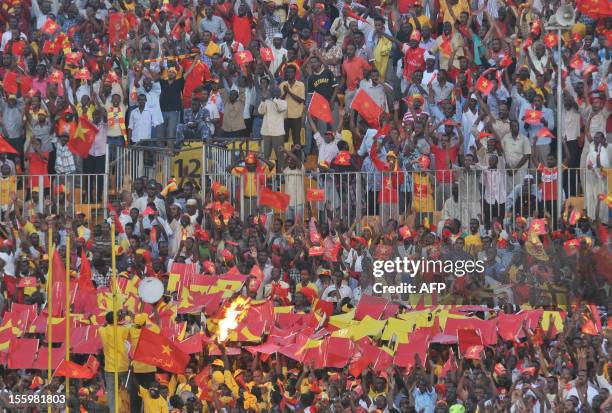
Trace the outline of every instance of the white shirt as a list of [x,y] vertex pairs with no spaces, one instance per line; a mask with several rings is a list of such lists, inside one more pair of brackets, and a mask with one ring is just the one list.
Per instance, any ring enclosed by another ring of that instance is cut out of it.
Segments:
[[501,204],[505,203],[507,194],[506,189],[506,174],[504,170],[500,169],[485,169],[482,174],[482,180],[484,188],[484,198],[487,203],[492,204],[498,203]]
[[219,45],[221,50],[221,54],[226,58],[229,60],[232,59],[234,53],[239,52],[244,50],[244,46],[239,42],[235,40],[234,40],[231,45],[229,45],[225,42]]
[[[2,34],[2,38],[0,46],[0,50],[4,51],[6,44],[12,39],[12,35],[11,31],[7,31]],[[20,33],[20,38],[25,41],[27,42],[27,37],[24,33]]]
[[282,63],[283,59],[283,56],[287,58],[287,51],[288,50],[283,47],[277,49],[273,46],[271,47],[273,58],[273,59],[271,63],[270,70],[273,73],[275,73]]
[[334,160],[339,151],[337,144],[341,138],[340,134],[336,133],[333,141],[329,143],[326,142],[322,135],[318,132],[314,133],[314,138],[318,148],[318,164],[324,161],[330,163]]
[[209,101],[206,103],[205,108],[209,113],[209,118],[211,122],[208,122],[208,125],[211,131],[211,134],[214,134],[215,128],[214,123],[213,125],[212,121],[220,119],[220,116],[218,108],[216,104]]
[[142,140],[147,140],[151,139],[151,130],[153,126],[153,116],[151,111],[145,108],[142,113],[138,107],[132,111],[130,115],[129,126],[128,128],[132,131],[131,137],[133,142],[139,142]]
[[[321,299],[328,301],[334,302],[338,302],[345,298],[352,298],[352,292],[351,288],[346,285],[342,284],[339,289],[334,285],[336,284],[331,284],[324,290],[322,296],[321,294]],[[338,290],[340,297],[340,299],[333,293]]]
[[90,156],[94,156],[98,157],[106,154],[107,136],[107,122],[101,122],[95,126],[98,128],[98,132],[90,149],[89,154]]
[[344,261],[346,265],[350,268],[353,262],[354,256],[355,258],[355,264],[353,270],[353,271],[361,273],[363,271],[362,264],[363,259],[366,255],[364,254],[360,256],[355,249],[351,249],[347,255],[346,259]]
[[161,87],[159,82],[153,82],[151,90],[147,92],[144,87],[138,88],[138,94],[144,94],[147,100],[145,105],[145,109],[151,111],[153,119],[153,125],[154,127],[158,125],[163,124],[164,122],[159,100],[161,93]]
[[[586,395],[587,401],[589,405],[592,405],[593,398],[598,395],[598,391],[589,384],[587,384],[587,390]],[[576,387],[574,385],[567,394],[566,399],[572,396],[575,396],[579,401],[579,409],[581,406],[581,404]]]
[[167,221],[159,216],[156,218],[152,220],[154,221],[152,221],[148,218],[144,218],[142,222],[143,229],[151,229],[154,223],[155,224],[156,223],[160,225],[164,230],[169,239],[173,234],[173,232]]
[[[148,202],[149,204],[148,196],[144,194],[144,196],[135,200],[131,206],[131,208],[137,208],[141,214],[147,207]],[[164,201],[160,198],[156,197],[153,201],[159,214],[159,216],[165,219],[166,217],[165,205]]]

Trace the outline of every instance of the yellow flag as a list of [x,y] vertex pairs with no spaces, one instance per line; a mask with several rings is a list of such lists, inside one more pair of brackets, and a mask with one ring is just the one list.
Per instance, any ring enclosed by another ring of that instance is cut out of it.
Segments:
[[355,309],[353,309],[347,313],[331,316],[329,320],[329,324],[338,328],[345,328],[358,322],[354,320]]
[[370,336],[374,337],[380,335],[384,328],[387,320],[376,320],[367,315],[357,324],[349,327],[350,333],[350,337],[354,340],[359,340],[366,336]]
[[541,322],[542,329],[545,331],[548,331],[550,327],[550,317],[552,316],[554,326],[558,332],[563,331],[563,320],[559,311],[544,311]]
[[205,50],[205,55],[209,57],[211,57],[216,53],[220,53],[220,48],[217,44],[212,41],[211,40]]

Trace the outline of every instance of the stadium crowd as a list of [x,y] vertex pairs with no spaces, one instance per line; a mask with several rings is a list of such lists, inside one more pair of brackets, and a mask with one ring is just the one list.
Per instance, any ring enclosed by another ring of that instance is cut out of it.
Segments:
[[[48,409],[31,396],[29,405],[15,396],[68,395],[68,400],[50,407],[54,412],[120,412],[234,412],[595,413],[612,411],[611,251],[608,233],[611,207],[610,60],[612,49],[612,8],[606,0],[579,0],[575,2],[505,0],[262,1],[2,0],[0,59],[0,266],[2,273],[0,304],[0,408],[8,412],[38,412]],[[262,151],[241,151],[224,172],[243,181],[240,195],[222,177],[157,181],[134,176],[111,198],[104,221],[73,206],[67,175],[104,173],[112,148],[165,145],[170,152],[193,140],[214,143],[260,141]],[[462,276],[437,266],[412,274],[393,271],[374,277],[376,261],[399,259],[482,263],[484,271],[469,270]],[[560,35],[546,28],[550,17],[566,3],[575,11],[574,23]],[[377,293],[375,284],[444,285],[442,292]],[[163,298],[146,302],[148,276],[162,281]],[[354,205],[363,206],[364,220],[347,220]],[[557,171],[556,145],[562,145],[564,171]],[[555,102],[558,84],[562,89],[562,107]],[[358,172],[363,173],[363,190],[356,190]]]

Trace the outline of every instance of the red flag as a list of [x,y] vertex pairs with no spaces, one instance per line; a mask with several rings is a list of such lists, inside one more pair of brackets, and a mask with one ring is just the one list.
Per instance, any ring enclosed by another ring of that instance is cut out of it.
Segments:
[[5,48],[5,53],[11,53],[17,56],[22,56],[25,45],[25,42],[21,39],[15,41],[11,41],[6,45],[10,47],[10,49]]
[[66,64],[67,64],[75,66],[79,66],[79,62],[80,62],[83,56],[81,52],[70,52],[66,54],[65,53]]
[[573,209],[570,215],[569,220],[569,224],[572,225],[576,225],[576,224],[581,217],[581,213],[578,211],[574,209]]
[[441,373],[441,377],[446,377],[449,371],[454,371],[458,369],[458,367],[453,349],[451,347],[448,359],[443,366],[442,372]]
[[540,123],[543,116],[543,112],[539,110],[531,109],[529,109],[525,111],[524,117],[524,121],[528,124],[538,124]]
[[596,19],[603,18],[612,17],[612,4],[607,0],[577,0],[576,5],[577,9],[582,13]]
[[52,261],[52,283],[58,283],[65,284],[66,279],[65,264],[61,257],[57,248],[54,248]]
[[380,125],[380,117],[385,111],[379,106],[376,103],[363,89],[360,89],[355,96],[351,104],[351,108],[357,111],[364,120],[372,127],[376,127]]
[[484,349],[485,348],[481,345],[473,345],[475,346],[470,346],[466,351],[463,358],[475,360],[480,360],[481,358],[481,354]]
[[17,339],[16,338],[10,341],[8,352],[8,369],[32,369],[33,361],[38,349],[39,341],[38,339],[27,338]]
[[423,362],[426,358],[429,341],[429,332],[425,331],[425,334],[421,333],[419,329],[410,335],[408,342],[399,344],[397,348],[394,360],[394,364],[406,368],[412,368],[415,364],[415,355],[418,354],[421,361]]
[[202,334],[196,334],[180,342],[174,342],[175,345],[182,350],[185,354],[189,354],[200,353],[202,352],[203,345]]
[[0,134],[0,153],[10,154],[14,154],[17,155],[18,153]]
[[350,4],[351,3],[345,3],[343,10],[344,10],[347,17],[363,22],[367,24],[371,24],[366,19],[362,17],[355,13]]
[[486,95],[490,94],[490,93],[493,88],[493,82],[482,75],[477,81],[476,84],[476,89],[482,93]]
[[92,282],[92,275],[90,262],[86,256],[84,247],[82,248],[81,255],[81,263],[79,277],[77,283],[80,291],[86,292],[89,291],[96,291],[96,289]]
[[358,321],[362,320],[367,314],[374,319],[379,319],[383,314],[389,303],[386,299],[382,297],[378,297],[367,295],[363,295],[358,303],[355,311],[355,315],[354,319]]
[[479,140],[494,136],[493,135],[493,134],[489,132],[484,131],[479,133],[478,138]]
[[534,219],[531,223],[531,224],[528,231],[534,231],[539,235],[543,235],[547,233],[545,220],[543,219]]
[[315,188],[309,188],[308,190],[307,188],[306,199],[309,201],[324,201],[325,199],[325,193],[323,189]]
[[511,57],[507,52],[500,61],[499,64],[502,67],[506,68],[510,66],[513,62],[512,58]]
[[584,62],[581,57],[577,54],[575,54],[570,61],[570,67],[573,69],[577,70],[581,70],[584,64]]
[[327,315],[327,317],[331,317],[333,315],[334,303],[334,302],[324,300],[320,299],[315,299],[312,307],[314,312],[318,312],[323,313]]
[[90,379],[95,376],[96,372],[93,372],[86,366],[81,365],[72,361],[66,360],[64,358],[56,369],[54,373],[55,376],[73,378],[86,379]]
[[586,310],[582,315],[583,320],[583,324],[581,329],[583,333],[594,336],[599,335],[602,331],[602,325],[600,316],[597,308],[594,304],[590,304],[586,306]]
[[282,192],[273,191],[267,187],[263,186],[261,189],[259,196],[259,204],[283,211],[286,211],[290,201],[290,196]]
[[308,113],[313,117],[317,118],[327,123],[333,123],[333,117],[329,102],[325,97],[314,91],[308,109]]
[[482,339],[478,331],[474,329],[458,329],[457,332],[459,351],[464,354],[467,352],[470,347],[475,346],[482,346],[483,344]]
[[537,133],[537,137],[540,138],[547,138],[545,137],[551,138],[555,138],[554,134],[547,128],[546,127],[542,127]]
[[338,153],[332,162],[333,165],[348,166],[352,165],[351,164],[351,156],[349,152],[347,151],[339,151]]
[[42,50],[44,54],[47,54],[56,55],[59,53],[60,49],[56,42],[50,41],[51,40],[46,40],[43,45],[43,49]]
[[47,17],[47,19],[43,25],[40,30],[44,33],[49,35],[53,35],[59,29],[59,25],[52,19]]
[[63,72],[62,72],[58,70],[53,70],[48,77],[48,80],[49,82],[61,84],[63,81]]
[[260,53],[262,60],[266,62],[270,62],[273,61],[273,56],[272,49],[270,48],[260,48]]
[[112,12],[108,15],[109,17],[108,28],[109,40],[110,45],[114,43],[119,39],[126,39],[129,29],[129,25],[128,21],[123,13],[119,12]]
[[70,40],[68,36],[64,33],[63,32],[56,36],[55,43],[59,50],[60,49],[70,49],[68,50],[63,52],[65,53],[69,53],[71,52],[70,45]]
[[235,59],[238,65],[244,65],[253,61],[253,57],[250,51],[246,50],[244,50],[235,54]]
[[3,86],[6,93],[11,94],[16,94],[18,89],[17,85],[18,79],[21,83],[21,93],[24,94],[29,91],[32,87],[32,79],[25,75],[20,75],[15,72],[11,71],[7,71],[4,76],[3,82]]
[[87,360],[85,366],[86,367],[95,375],[100,367],[100,363],[97,358],[91,355],[90,355]]
[[169,372],[178,373],[183,373],[190,359],[188,355],[186,354],[171,341],[167,338],[159,334],[157,334],[146,328],[143,328],[134,353],[134,360],[139,361],[156,366]]
[[558,37],[557,33],[551,32],[550,32],[544,36],[544,43],[550,50],[558,44]]
[[19,279],[17,286],[18,287],[24,288],[29,287],[35,287],[37,282],[35,277],[23,277]]
[[210,395],[211,390],[209,386],[209,377],[211,373],[211,365],[206,365],[199,374],[194,377],[195,382],[198,386],[201,391],[199,398],[202,400],[211,401],[212,403],[212,399]]
[[449,56],[452,52],[451,37],[449,36],[442,35],[442,41],[439,46],[439,49],[445,54],[443,55]]
[[91,74],[87,68],[82,68],[80,69],[79,69],[75,72],[74,77],[75,79],[84,80],[91,80]]
[[87,158],[92,145],[98,132],[97,128],[85,115],[81,115],[73,136],[71,136],[67,145],[71,152],[82,158]]
[[587,76],[592,73],[598,71],[598,67],[596,65],[592,64],[588,64],[587,66],[583,68],[583,76]]

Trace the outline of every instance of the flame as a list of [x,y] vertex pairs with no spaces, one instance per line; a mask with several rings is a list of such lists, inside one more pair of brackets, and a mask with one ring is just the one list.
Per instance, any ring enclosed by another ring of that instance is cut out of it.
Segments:
[[218,322],[218,341],[223,342],[227,340],[229,335],[229,332],[237,327],[240,321],[245,317],[250,306],[250,299],[239,296],[226,308],[224,317]]

